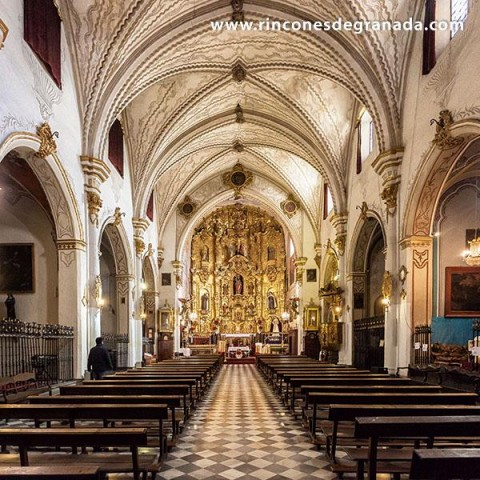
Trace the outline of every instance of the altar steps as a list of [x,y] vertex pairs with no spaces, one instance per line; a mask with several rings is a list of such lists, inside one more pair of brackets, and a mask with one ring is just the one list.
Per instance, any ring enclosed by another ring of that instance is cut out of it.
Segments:
[[251,364],[255,364],[256,360],[255,357],[251,356],[249,357],[244,357],[239,359],[235,358],[226,358],[225,363],[230,365]]

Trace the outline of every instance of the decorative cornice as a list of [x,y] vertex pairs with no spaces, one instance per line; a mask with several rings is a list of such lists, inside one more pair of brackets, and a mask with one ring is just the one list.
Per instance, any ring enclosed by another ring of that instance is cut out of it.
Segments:
[[404,249],[414,247],[431,247],[433,242],[433,237],[427,236],[421,236],[411,235],[413,236],[406,237],[399,242],[401,248]]
[[0,51],[4,46],[4,44],[8,34],[9,30],[6,24],[0,19]]
[[76,250],[85,251],[86,249],[86,244],[87,243],[82,240],[72,239],[74,240],[57,240],[56,242],[56,246],[58,251],[69,250]]
[[393,182],[398,182],[400,177],[399,168],[402,162],[404,151],[404,147],[399,147],[379,154],[372,163],[372,167],[376,173],[382,177],[383,181],[383,186]]
[[93,177],[100,183],[105,182],[108,178],[111,172],[110,168],[107,165],[103,160],[88,156],[80,156],[81,164],[83,171],[84,175],[88,178]]

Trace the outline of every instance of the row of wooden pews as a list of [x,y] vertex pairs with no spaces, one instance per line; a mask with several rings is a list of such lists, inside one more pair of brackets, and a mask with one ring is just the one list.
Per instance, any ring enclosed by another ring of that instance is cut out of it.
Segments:
[[[274,390],[296,418],[300,417],[313,442],[319,448],[324,447],[331,463],[331,469],[341,477],[347,473],[355,473],[357,478],[363,478],[367,471],[369,479],[375,479],[378,473],[388,473],[399,479],[401,474],[408,474],[414,479],[479,478],[478,468],[472,469],[475,461],[480,462],[480,439],[480,408],[477,404],[478,395],[474,393],[457,391],[382,374],[374,374],[346,366],[323,363],[303,357],[281,356],[262,356],[257,358],[257,367]],[[338,446],[347,453],[346,457],[338,458],[337,451]],[[453,472],[461,472],[461,475],[452,477]],[[448,468],[440,467],[448,463]]]
[[[170,448],[174,448],[177,437],[221,368],[223,360],[221,356],[215,355],[168,360],[149,366],[109,375],[99,381],[84,381],[80,384],[60,387],[60,395],[48,396],[30,396],[27,404],[0,405],[0,420],[22,419],[32,421],[36,428],[9,428],[8,423],[0,431],[0,444],[5,450],[17,447],[19,454],[0,454],[0,478],[30,478],[100,479],[109,473],[133,472],[134,479],[155,479],[163,459]],[[68,445],[74,455],[32,451],[39,447],[57,449]],[[126,448],[130,451],[130,456],[123,455]],[[56,477],[62,467],[65,473]]]

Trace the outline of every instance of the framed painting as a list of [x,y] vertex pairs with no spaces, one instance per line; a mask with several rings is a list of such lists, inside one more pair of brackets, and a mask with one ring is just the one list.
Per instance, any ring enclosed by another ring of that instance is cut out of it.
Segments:
[[26,244],[0,244],[0,293],[34,293],[34,247],[32,243]]
[[445,290],[445,317],[480,317],[480,267],[446,267]]
[[161,282],[162,286],[171,286],[171,273],[162,273],[161,276]]
[[306,272],[307,282],[316,282],[317,280],[317,269],[307,269]]
[[173,332],[174,325],[173,310],[169,307],[164,306],[163,308],[159,309],[158,316],[158,323],[159,321],[158,330],[160,332]]
[[304,312],[304,330],[318,330],[320,321],[320,311],[319,307],[305,307]]

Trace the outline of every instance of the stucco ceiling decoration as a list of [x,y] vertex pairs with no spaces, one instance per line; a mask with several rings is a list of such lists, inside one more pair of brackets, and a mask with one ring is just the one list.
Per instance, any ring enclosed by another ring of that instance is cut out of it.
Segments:
[[[169,50],[176,52],[180,35],[198,40],[195,30],[203,22],[209,29],[209,21],[216,18],[227,19],[232,10],[226,7],[218,10],[218,3],[208,0],[194,2],[141,0],[118,2],[114,0],[96,0],[75,3],[62,0],[61,5],[62,13],[74,34],[70,37],[84,40],[76,43],[77,65],[89,64],[85,73],[84,102],[88,123],[96,118],[95,108],[101,107],[99,100],[111,79],[142,50],[151,57],[152,50],[144,47],[148,45],[166,44],[165,39],[169,36],[176,47]],[[390,113],[390,121],[399,115],[396,107],[398,96],[398,79],[403,65],[398,61],[407,47],[408,34],[400,32],[367,32],[361,35],[343,31],[327,35],[322,33],[317,36],[331,38],[339,51],[351,50],[358,57],[354,64],[371,70],[370,77],[379,79]],[[277,1],[269,2],[269,17],[281,19],[294,14],[296,18],[315,20],[330,20],[339,16],[348,19],[373,19],[404,18],[413,11],[418,2],[414,0],[346,0],[342,2],[318,2],[305,0],[295,4]],[[249,19],[257,17],[262,8],[253,0],[244,6]],[[312,35],[308,35],[309,47],[313,47]],[[155,63],[162,63],[153,57],[148,69]],[[164,58],[165,51],[157,47],[158,53]],[[118,82],[118,77],[114,82],[122,85],[126,82]],[[85,133],[93,126],[88,124]],[[300,38],[302,34],[290,37]]]

